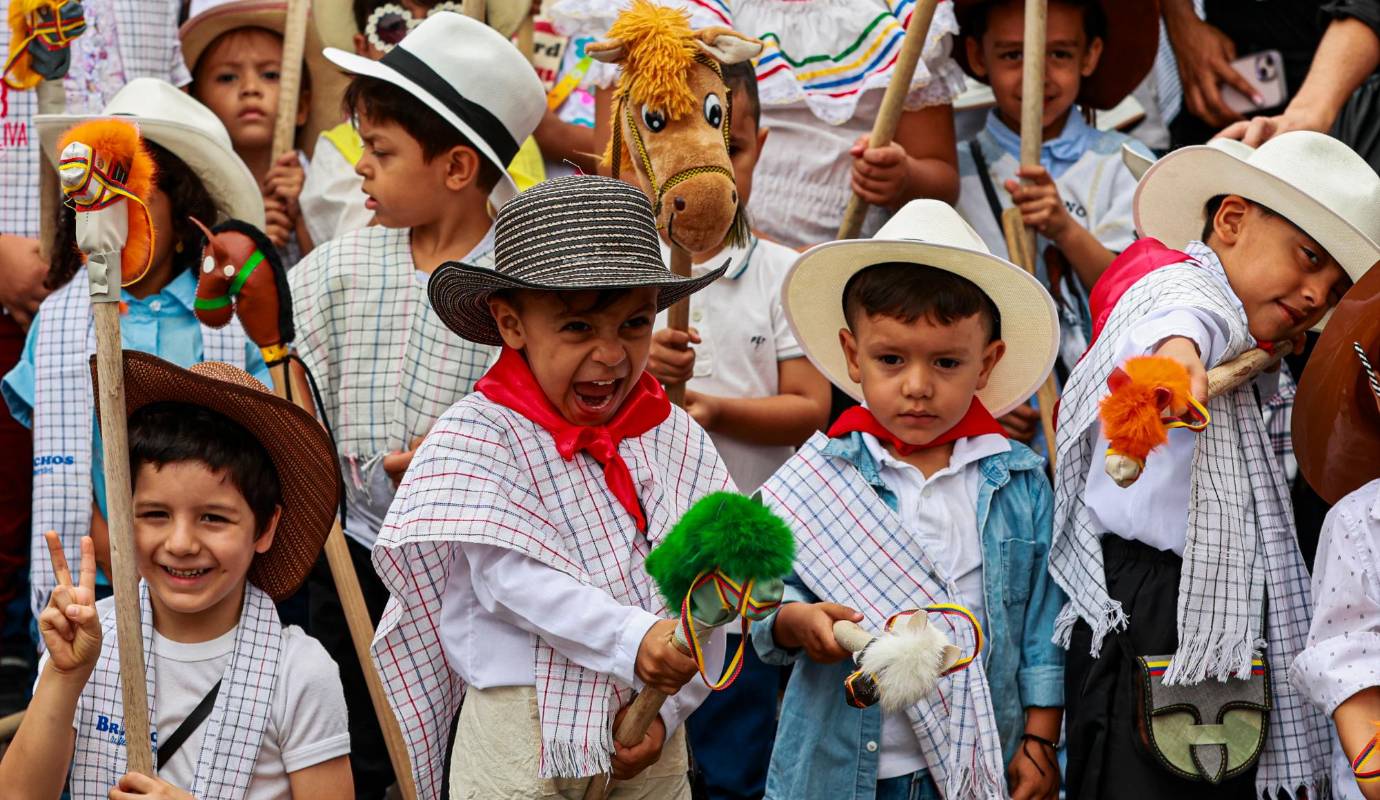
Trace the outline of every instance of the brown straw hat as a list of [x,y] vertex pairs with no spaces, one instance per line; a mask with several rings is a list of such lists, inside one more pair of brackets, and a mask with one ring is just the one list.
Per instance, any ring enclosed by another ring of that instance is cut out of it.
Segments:
[[[282,512],[271,548],[253,558],[247,577],[276,601],[289,597],[301,585],[315,563],[335,517],[341,489],[334,447],[325,429],[312,416],[289,401],[272,395],[267,387],[238,367],[218,362],[204,362],[185,369],[146,353],[124,350],[125,400],[128,415],[152,403],[173,402],[198,406],[219,413],[249,431],[269,454],[281,484]],[[91,358],[91,368],[97,406],[101,402],[95,356]]]
[[[1129,95],[1153,67],[1158,48],[1159,14],[1157,0],[1098,0],[1107,22],[1107,30],[1103,40],[1102,56],[1094,73],[1082,80],[1077,101],[1081,106],[1108,111]],[[995,5],[994,0],[955,0],[954,8],[960,27],[960,33],[951,55],[966,74],[981,82],[969,63],[966,45],[963,40],[978,10],[985,5]]]
[[1351,492],[1380,476],[1380,401],[1355,347],[1360,346],[1371,365],[1380,366],[1380,269],[1372,268],[1350,289],[1336,307],[1317,342],[1300,379],[1292,417],[1292,436],[1297,463],[1306,480],[1323,499],[1334,504]]

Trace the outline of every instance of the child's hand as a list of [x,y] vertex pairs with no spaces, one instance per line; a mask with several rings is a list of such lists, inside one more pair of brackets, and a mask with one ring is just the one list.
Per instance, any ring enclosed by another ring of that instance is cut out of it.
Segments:
[[264,200],[265,212],[265,227],[264,232],[275,247],[283,247],[292,235],[295,227],[295,222],[287,213],[283,201],[275,196],[266,196]]
[[834,636],[833,627],[835,621],[842,620],[861,622],[863,617],[860,613],[846,606],[828,602],[810,603],[793,602],[782,605],[778,610],[773,630],[776,643],[786,649],[804,649],[811,660],[823,664],[836,663],[853,655],[839,646]]
[[75,586],[59,539],[54,531],[44,534],[57,584],[45,609],[41,612],[38,620],[39,628],[49,655],[49,664],[59,672],[88,677],[99,659],[102,643],[102,631],[95,605],[94,591],[96,567],[93,542],[88,535],[81,539],[81,562],[78,582]]
[[1190,379],[1190,391],[1194,398],[1205,405],[1207,401],[1207,380],[1206,371],[1196,345],[1191,339],[1179,336],[1164,339],[1156,348],[1155,355],[1167,357],[1179,362],[1187,369]]
[[388,454],[383,457],[381,464],[396,489],[399,485],[414,457],[417,450],[424,439],[424,436],[417,436],[410,442],[409,449],[405,451],[396,451]]
[[907,152],[898,144],[893,142],[883,147],[868,147],[869,135],[862,135],[848,152],[854,159],[851,180],[852,190],[870,204],[887,207],[897,206],[906,195],[909,177]]
[[665,384],[677,384],[687,382],[693,375],[695,360],[695,352],[691,345],[701,343],[701,338],[694,327],[687,331],[680,331],[669,328],[663,328],[655,331],[646,369],[659,381]]
[[267,197],[274,197],[282,202],[284,211],[294,223],[300,215],[299,197],[304,184],[305,176],[298,152],[294,150],[283,154],[274,164],[265,176],[263,194]]
[[[615,780],[629,780],[659,760],[666,736],[665,723],[658,714],[653,720],[642,742],[633,747],[626,747],[614,740],[615,750],[612,761],[612,775]],[[624,707],[614,717],[613,728],[617,730],[629,707]]]
[[653,625],[644,636],[637,653],[634,673],[647,686],[667,695],[673,695],[698,672],[695,661],[676,646],[673,640],[675,628],[680,624],[677,620],[663,619]]
[[998,420],[1009,437],[1026,444],[1034,440],[1036,434],[1041,428],[1041,419],[1040,412],[1029,404],[1025,403],[1017,407]]
[[1033,184],[1027,185],[1013,179],[1005,182],[1004,187],[1011,195],[1014,205],[1021,211],[1022,219],[1026,227],[1035,229],[1047,238],[1057,242],[1072,220],[1059,194],[1055,182],[1044,167],[1037,165],[1019,167],[1018,176],[1032,180]]
[[707,431],[713,431],[720,415],[720,398],[687,390],[685,396],[685,409],[699,425]]
[[197,800],[193,795],[160,779],[151,777],[135,772],[130,772],[122,776],[117,784],[109,793],[109,800]]
[[1054,753],[1044,745],[1026,739],[1022,740],[1007,770],[1011,800],[1057,800],[1059,792],[1060,772]]

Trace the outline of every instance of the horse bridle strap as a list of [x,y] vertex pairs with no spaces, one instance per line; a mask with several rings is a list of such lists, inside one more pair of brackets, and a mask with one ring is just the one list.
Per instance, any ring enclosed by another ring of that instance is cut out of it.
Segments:
[[[653,196],[653,216],[659,218],[665,196],[674,187],[697,176],[708,174],[719,174],[728,178],[731,182],[736,180],[731,170],[715,165],[703,165],[690,167],[674,174],[659,186],[649,152],[636,121],[632,107],[628,102],[629,91],[621,91],[618,101],[619,108],[615,115],[615,122],[620,115],[627,125],[635,152],[650,185]],[[611,176],[616,179],[620,177],[622,149],[622,123],[613,125],[611,159]],[[726,152],[730,152],[731,91],[725,83],[725,112],[720,126],[722,131]],[[713,70],[723,80],[723,74],[720,65],[714,60],[703,55],[696,55],[695,60]]]

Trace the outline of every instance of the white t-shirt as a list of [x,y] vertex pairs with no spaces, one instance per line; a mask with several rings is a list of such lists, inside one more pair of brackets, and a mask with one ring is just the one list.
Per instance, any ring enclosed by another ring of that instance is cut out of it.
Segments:
[[[272,698],[272,710],[245,800],[278,800],[291,796],[288,774],[350,753],[346,706],[337,666],[321,645],[297,626],[285,626]],[[225,673],[234,647],[236,628],[215,639],[197,643],[177,643],[154,632],[153,646],[157,683],[155,730],[160,732],[160,741],[171,735]],[[205,731],[205,721],[184,742],[158,775],[164,780],[182,788],[191,787]],[[105,611],[113,613],[113,602]]]
[[[980,483],[979,461],[985,457],[1010,450],[1008,439],[996,433],[956,440],[949,465],[926,478],[919,469],[892,456],[874,436],[864,433],[862,438],[879,469],[881,477],[897,498],[897,515],[917,545],[956,588],[960,601],[980,619],[984,619],[985,605],[981,540],[977,524],[977,501]],[[878,768],[878,779],[904,776],[926,767],[914,730],[905,714],[884,713]]]
[[[767,397],[779,394],[779,362],[804,356],[788,325],[781,301],[782,283],[799,254],[785,246],[753,236],[745,247],[726,250],[703,264],[693,265],[692,275],[702,275],[729,262],[725,275],[690,298],[690,326],[698,330],[703,342],[695,346],[696,356],[694,375],[687,385],[688,390],[715,396],[741,398]],[[792,455],[793,447],[751,444],[719,433],[709,434],[739,490],[750,495]],[[665,312],[658,319],[658,328],[667,325]]]
[[332,141],[322,134],[318,139],[302,188],[299,199],[302,217],[315,245],[322,244],[348,232],[368,226],[373,218],[373,212],[365,207],[366,196],[362,190],[363,178],[355,172],[355,167]]

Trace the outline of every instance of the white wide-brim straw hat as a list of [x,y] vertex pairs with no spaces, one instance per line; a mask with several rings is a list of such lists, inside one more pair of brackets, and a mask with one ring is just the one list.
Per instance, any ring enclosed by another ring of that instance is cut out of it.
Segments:
[[400,87],[431,108],[469,140],[476,150],[503,173],[489,198],[496,210],[517,194],[518,188],[506,171],[523,142],[533,133],[546,111],[546,95],[533,67],[509,40],[485,24],[456,13],[443,11],[430,15],[378,62],[336,48],[326,48],[325,57],[349,73],[376,78]]
[[235,152],[226,129],[212,111],[185,93],[165,81],[147,77],[133,79],[115,94],[100,114],[74,114],[37,115],[35,119],[44,152],[55,169],[58,159],[57,144],[63,133],[81,122],[114,117],[133,117],[142,137],[163,147],[183,161],[199,178],[224,218],[238,219],[262,229],[266,223],[262,196],[253,175]]
[[[189,69],[195,74],[196,67],[205,50],[223,34],[241,28],[262,28],[282,35],[286,24],[287,0],[191,0],[190,17],[179,30],[183,55]],[[304,47],[304,62],[310,81],[310,103],[301,143],[309,153],[320,133],[344,121],[341,99],[349,79],[326,60],[323,54],[324,42],[321,35],[318,18],[314,13],[307,26]],[[348,7],[344,16],[351,17]]]
[[864,400],[860,385],[850,379],[838,332],[847,326],[843,305],[844,289],[851,278],[872,265],[901,262],[927,266],[947,271],[971,281],[988,296],[998,310],[1005,353],[978,396],[993,416],[1001,416],[1025,402],[1044,381],[1054,364],[1060,339],[1054,300],[1035,277],[1008,261],[992,254],[977,233],[948,204],[935,200],[914,200],[902,208],[870,239],[845,240],[813,246],[796,261],[783,285],[783,304],[789,324],[807,357],[830,381],[858,401]]
[[[1154,158],[1147,156],[1128,143],[1124,143],[1121,150],[1123,162],[1136,179],[1140,180],[1155,162]],[[1247,159],[1255,149],[1238,140],[1223,138],[1216,138],[1208,142],[1206,146],[1214,147],[1242,159]]]
[[[1170,248],[1180,248],[1201,237],[1206,203],[1218,195],[1236,195],[1269,208],[1292,223],[1324,247],[1354,281],[1358,281],[1380,258],[1380,178],[1364,159],[1340,141],[1324,134],[1308,131],[1292,131],[1274,137],[1243,157],[1216,146],[1195,146],[1179,149],[1154,162],[1138,184],[1134,199],[1134,216],[1137,233],[1157,239]],[[1314,328],[1323,329],[1327,317]]]

